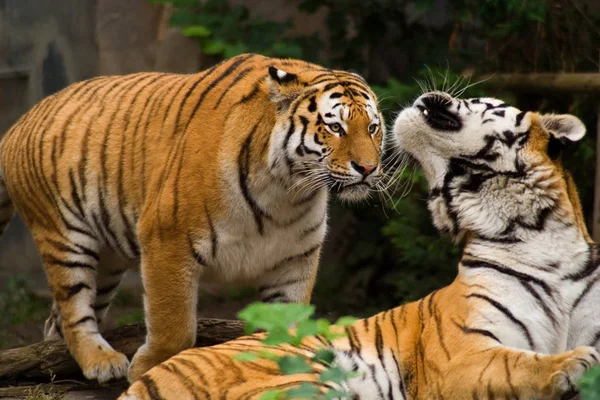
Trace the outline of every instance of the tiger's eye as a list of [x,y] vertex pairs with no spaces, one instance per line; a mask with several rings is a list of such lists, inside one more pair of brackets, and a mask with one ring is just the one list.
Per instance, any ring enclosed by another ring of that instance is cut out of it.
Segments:
[[377,130],[378,126],[378,124],[371,124],[368,128],[368,130],[370,134],[374,134]]
[[329,128],[334,132],[340,132],[341,128],[342,128],[340,124],[338,123],[333,123],[329,125]]

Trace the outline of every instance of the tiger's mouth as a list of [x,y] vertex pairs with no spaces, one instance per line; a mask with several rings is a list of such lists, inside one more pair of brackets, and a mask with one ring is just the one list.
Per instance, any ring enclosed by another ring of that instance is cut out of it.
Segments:
[[344,184],[340,182],[335,182],[330,185],[331,190],[340,198],[343,200],[352,201],[357,201],[362,200],[368,197],[370,192],[372,188],[371,184],[365,181],[356,182],[348,184]]

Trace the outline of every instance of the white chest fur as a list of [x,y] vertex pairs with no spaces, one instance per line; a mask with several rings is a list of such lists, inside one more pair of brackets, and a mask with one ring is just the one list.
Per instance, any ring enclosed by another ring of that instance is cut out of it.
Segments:
[[260,280],[263,275],[283,261],[314,248],[323,242],[326,233],[328,192],[324,189],[313,193],[292,193],[280,182],[266,176],[255,176],[248,186],[251,198],[249,202],[236,180],[224,182],[228,199],[223,216],[212,223],[216,240],[216,251],[212,252],[215,246],[214,237],[202,237],[194,243],[195,249],[204,256],[208,264],[202,274],[201,284],[253,283]]

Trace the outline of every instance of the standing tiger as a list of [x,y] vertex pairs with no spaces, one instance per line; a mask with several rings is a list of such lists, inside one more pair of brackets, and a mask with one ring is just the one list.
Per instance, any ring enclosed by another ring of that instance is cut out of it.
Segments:
[[[211,347],[187,350],[147,372],[122,395],[120,399],[258,399],[264,390],[296,387],[303,382],[316,382],[323,365],[313,364],[313,373],[281,375],[275,362],[261,359],[247,363],[234,360],[237,353],[269,350],[279,354],[300,354],[311,357],[319,347],[329,347],[335,354],[334,365],[359,373],[344,384],[352,399],[557,399],[573,390],[584,372],[598,363],[600,340],[600,274],[598,249],[588,236],[574,183],[562,166],[559,155],[562,144],[582,139],[586,130],[580,120],[570,115],[544,115],[519,110],[492,98],[458,100],[443,92],[426,93],[398,115],[394,128],[396,145],[416,158],[425,172],[431,189],[429,207],[436,227],[457,239],[464,238],[465,246],[455,282],[419,300],[359,321],[346,330],[347,336],[329,343],[320,337],[307,338],[299,349],[283,345],[272,351],[263,345],[258,334]],[[319,383],[324,391],[333,383]]]
[[[102,382],[127,375],[134,381],[150,368],[195,343],[198,282],[205,284],[256,284],[264,301],[309,302],[326,230],[328,190],[349,201],[366,198],[381,176],[380,156],[385,129],[375,96],[361,77],[356,74],[328,69],[301,61],[276,59],[245,53],[225,61],[201,73],[190,75],[146,73],[112,77],[101,77],[77,83],[41,101],[12,127],[1,142],[0,217],[3,231],[16,207],[31,231],[42,259],[54,299],[53,311],[45,326],[46,339],[63,338],[87,378]],[[147,333],[146,343],[137,351],[128,370],[128,358],[112,349],[97,329],[127,267],[141,263]]]

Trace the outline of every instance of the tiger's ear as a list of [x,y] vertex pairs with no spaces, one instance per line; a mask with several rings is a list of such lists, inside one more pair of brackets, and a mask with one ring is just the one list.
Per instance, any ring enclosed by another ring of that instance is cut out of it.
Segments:
[[566,114],[547,114],[545,115],[541,115],[542,125],[550,134],[555,139],[557,139],[564,143],[580,141],[585,136],[586,132],[586,128],[580,119],[572,115]]
[[284,111],[288,109],[291,104],[299,95],[303,87],[299,81],[297,75],[290,73],[272,66],[268,68],[269,75],[267,78],[270,89],[270,93],[271,101],[277,103],[278,109],[280,111]]

